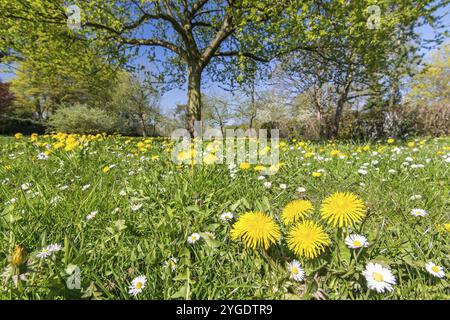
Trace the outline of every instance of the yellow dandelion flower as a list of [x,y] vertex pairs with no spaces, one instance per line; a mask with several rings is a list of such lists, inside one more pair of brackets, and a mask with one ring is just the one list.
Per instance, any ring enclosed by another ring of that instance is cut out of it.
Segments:
[[415,142],[410,142],[406,145],[411,148],[415,147]]
[[287,204],[282,213],[282,218],[284,223],[287,225],[296,221],[297,220],[305,218],[306,216],[314,210],[313,204],[308,200],[295,200]]
[[313,259],[320,255],[331,242],[328,235],[320,225],[313,221],[305,221],[301,223],[298,223],[291,228],[287,237],[287,241],[289,249],[293,251],[297,255],[300,257],[304,257],[308,259]]
[[103,173],[108,173],[110,171],[110,167],[109,166],[105,166],[102,170]]
[[250,164],[246,162],[244,162],[240,164],[240,169],[245,170],[249,169],[250,168]]
[[445,225],[444,223],[444,229],[449,232],[450,232],[450,223],[446,223]]
[[17,133],[14,135],[16,139],[21,139],[23,136],[23,134],[21,133]]
[[322,175],[322,173],[320,172],[313,172],[312,175],[314,177],[321,177]]
[[388,138],[390,139],[387,139],[387,143],[390,144],[392,144],[396,141],[392,138]]
[[365,215],[365,207],[364,202],[355,195],[351,193],[347,192],[337,192],[332,195],[328,197],[324,200],[322,204],[321,211],[322,218],[328,220],[328,222],[334,226],[344,227],[352,225],[355,222],[359,222]]
[[25,248],[20,245],[16,245],[12,253],[11,258],[11,264],[15,267],[19,267],[23,265],[26,261],[26,252]]
[[243,214],[233,226],[231,233],[231,238],[235,240],[241,238],[245,245],[253,249],[260,247],[266,249],[280,238],[281,234],[279,228],[273,219],[267,215],[261,212],[248,212]]

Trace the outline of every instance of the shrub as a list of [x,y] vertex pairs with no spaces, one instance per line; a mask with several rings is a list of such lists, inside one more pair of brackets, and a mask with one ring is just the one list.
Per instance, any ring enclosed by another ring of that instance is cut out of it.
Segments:
[[46,132],[46,126],[41,122],[35,121],[31,119],[25,119],[18,117],[0,116],[0,134],[11,135],[19,132],[24,134],[29,135],[33,133],[42,134]]
[[109,133],[113,133],[117,126],[117,121],[116,117],[109,114],[104,110],[96,108],[90,108],[84,105],[77,104],[67,107],[62,107],[57,110],[54,115],[51,116],[48,122],[50,128],[56,131],[63,132],[84,134]]

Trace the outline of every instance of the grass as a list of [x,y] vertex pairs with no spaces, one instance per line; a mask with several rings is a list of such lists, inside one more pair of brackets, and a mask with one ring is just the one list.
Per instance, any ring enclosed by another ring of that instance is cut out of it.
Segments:
[[[4,271],[0,299],[133,299],[128,293],[128,286],[137,275],[145,275],[148,283],[137,299],[450,299],[448,271],[442,280],[425,271],[425,262],[432,261],[448,270],[450,231],[443,225],[449,223],[449,162],[444,160],[450,152],[450,138],[420,139],[388,144],[383,141],[371,144],[287,142],[280,145],[282,167],[278,173],[258,181],[259,173],[253,169],[239,170],[232,178],[227,165],[178,166],[170,160],[170,142],[162,139],[146,140],[112,136],[83,137],[81,141],[60,134],[56,136],[22,137],[0,137],[0,268]],[[287,249],[285,237],[266,251],[247,249],[242,242],[229,239],[232,223],[221,222],[220,213],[230,211],[236,216],[250,210],[263,211],[275,218],[285,235],[286,230],[281,221],[281,211],[288,202],[299,197],[314,202],[315,211],[311,218],[322,223],[333,242],[324,254],[313,260],[300,259]],[[348,191],[358,195],[366,204],[367,214],[362,223],[346,230],[330,227],[320,218],[319,207],[324,198],[337,191]],[[362,272],[368,262],[376,262],[390,268],[398,281],[392,292],[381,294],[368,289]],[[357,252],[346,247],[343,240],[350,231],[367,236],[370,246]],[[286,265],[294,259],[298,259],[306,271],[304,282],[292,282]],[[27,249],[27,263],[11,269],[11,253],[17,244]],[[61,244],[62,250],[45,259],[35,258],[40,249],[51,243]],[[81,289],[68,289],[75,266],[81,271]],[[201,233],[203,239],[191,246],[186,239],[194,232]],[[428,214],[424,217],[414,217],[410,213],[413,208],[424,208]],[[11,276],[26,273],[26,281],[13,281]],[[37,155],[48,150],[49,160],[37,160]],[[166,265],[172,257],[177,259],[175,271]],[[312,171],[325,170],[320,177],[312,177]],[[85,217],[96,210],[98,214],[89,221]],[[131,205],[142,204],[140,209],[133,211]],[[297,192],[297,187],[305,187],[306,193]],[[272,182],[271,188],[263,187],[266,181]],[[215,239],[209,238],[205,232],[214,233]],[[420,199],[411,200],[412,195],[421,195]],[[357,172],[362,168],[367,171],[366,175]],[[280,184],[287,184],[287,189],[280,188]]]

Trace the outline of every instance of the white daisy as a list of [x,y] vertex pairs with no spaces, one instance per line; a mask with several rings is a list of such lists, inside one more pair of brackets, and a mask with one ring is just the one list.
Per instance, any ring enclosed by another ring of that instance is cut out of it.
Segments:
[[431,274],[436,277],[440,278],[444,278],[445,276],[444,268],[435,264],[432,262],[428,262],[425,266],[426,270]]
[[354,249],[358,249],[362,247],[368,247],[369,243],[368,244],[367,238],[361,235],[356,234],[352,234],[352,235],[347,236],[345,240],[345,243],[349,248]]
[[359,169],[358,172],[359,174],[363,175],[367,175],[368,171],[363,169]]
[[143,276],[141,275],[132,280],[132,282],[130,286],[129,285],[129,289],[128,293],[133,296],[135,296],[141,293],[145,287],[146,285],[147,280],[146,276]]
[[49,158],[47,154],[43,153],[39,153],[37,156],[37,159],[40,160],[48,160],[48,158]]
[[94,211],[90,213],[86,216],[86,220],[88,221],[93,219],[98,213],[98,211]]
[[187,240],[189,244],[193,244],[199,240],[200,240],[201,237],[200,236],[198,233],[195,233],[191,234],[188,238],[188,240]]
[[300,261],[294,260],[290,263],[289,262],[288,268],[291,274],[290,279],[294,280],[295,281],[302,281],[304,278],[305,273],[299,262]]
[[57,244],[51,244],[46,247],[40,250],[42,251],[35,256],[40,259],[44,259],[52,255],[52,253],[57,252],[61,250],[61,245]]
[[221,214],[220,218],[222,221],[227,222],[231,221],[233,218],[233,214],[230,212],[226,212]]
[[306,189],[303,187],[298,187],[296,191],[300,193],[302,193],[306,192]]
[[142,208],[143,204],[141,203],[137,204],[133,204],[131,205],[131,209],[133,212],[137,211]]
[[263,186],[267,188],[270,188],[272,185],[272,183],[267,181],[268,182],[264,182]]
[[60,251],[62,247],[61,246],[61,245],[56,243],[54,244],[50,244],[48,247],[48,248],[52,253]]
[[280,184],[280,188],[284,190],[287,189],[287,185],[285,184]]
[[426,215],[427,215],[427,213],[424,209],[416,208],[411,210],[411,215],[418,217],[418,216],[422,217]]
[[363,272],[368,284],[368,289],[374,290],[380,293],[387,291],[389,292],[393,290],[393,285],[396,285],[396,280],[389,268],[386,268],[379,264],[371,262],[367,264],[366,268]]
[[31,183],[25,183],[21,185],[21,189],[25,191],[29,189],[31,187]]
[[164,263],[165,268],[166,267],[170,267],[170,268],[172,272],[175,271],[176,267],[177,267],[178,259],[177,259],[173,257],[172,256],[169,260]]
[[42,249],[41,252],[36,255],[36,257],[40,259],[44,259],[50,256],[51,256],[52,252],[47,248],[49,247],[46,247]]
[[127,194],[125,190],[121,190],[119,193],[120,196],[126,196]]
[[89,184],[85,185],[84,185],[81,190],[84,191],[85,191],[91,187],[91,185]]
[[418,194],[416,195],[412,195],[410,198],[410,200],[419,200],[423,197],[422,196]]

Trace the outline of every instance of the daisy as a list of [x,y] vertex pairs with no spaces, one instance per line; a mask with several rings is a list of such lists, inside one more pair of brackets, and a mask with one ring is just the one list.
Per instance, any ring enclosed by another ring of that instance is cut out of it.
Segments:
[[280,184],[280,188],[284,190],[288,187],[287,186],[286,184]]
[[52,253],[57,252],[61,250],[61,245],[57,244],[51,244],[49,245],[41,250],[42,251],[35,256],[40,259],[44,259],[52,255]]
[[435,264],[432,262],[428,262],[425,266],[426,270],[432,275],[439,278],[444,278],[445,276],[444,268]]
[[411,210],[411,215],[418,217],[422,217],[428,214],[427,213],[424,209],[422,209],[416,208]]
[[363,274],[366,279],[368,283],[368,288],[376,291],[380,293],[387,291],[389,292],[393,290],[393,285],[396,285],[396,280],[389,268],[386,268],[379,264],[371,262],[367,264],[366,268],[363,272]]
[[418,194],[416,195],[412,195],[410,198],[410,200],[419,200],[423,197],[422,196]]
[[169,260],[164,263],[164,267],[170,267],[170,268],[172,272],[175,271],[176,267],[177,267],[178,259],[177,259],[173,257],[172,256]]
[[233,218],[233,214],[230,212],[226,212],[221,214],[220,219],[224,222],[228,222],[232,220]]
[[46,153],[40,153],[35,157],[39,160],[48,160],[49,157],[48,156]]
[[193,244],[199,240],[200,240],[201,237],[200,236],[198,233],[195,233],[191,234],[188,238],[188,240],[187,240],[189,244]]
[[367,238],[361,235],[356,234],[352,234],[352,235],[347,236],[345,240],[345,243],[349,248],[354,249],[358,249],[362,247],[368,247],[369,243],[368,244]]
[[260,247],[267,249],[280,238],[281,234],[278,226],[272,218],[264,213],[260,212],[247,212],[239,217],[238,221],[233,226],[231,233],[231,238],[235,240],[241,238],[245,245],[253,249]]
[[143,276],[141,275],[132,280],[132,282],[130,286],[129,285],[129,289],[128,293],[133,296],[135,296],[141,293],[145,287],[146,285],[147,280],[146,276]]
[[61,248],[62,248],[60,244],[54,243],[56,244],[51,244],[48,246],[49,250],[53,253],[53,252],[57,252],[61,250]]
[[92,212],[86,216],[86,220],[88,221],[91,220],[97,215],[98,211],[94,211]]
[[267,188],[270,188],[272,185],[272,183],[267,181],[268,182],[264,182],[263,186]]
[[303,193],[307,191],[306,190],[304,187],[298,187],[296,191],[299,193]]
[[368,171],[363,169],[359,169],[358,172],[359,174],[363,175],[367,175]]
[[298,260],[293,260],[290,264],[289,262],[288,268],[291,274],[290,279],[294,280],[299,282],[303,280],[304,278],[305,273]]
[[81,190],[84,191],[85,191],[91,187],[91,185],[89,184],[85,185],[84,185]]
[[142,208],[143,204],[141,203],[137,204],[133,204],[131,205],[131,209],[133,212],[137,211]]
[[25,183],[21,185],[21,189],[25,191],[29,189],[31,186],[31,184],[29,183]]

